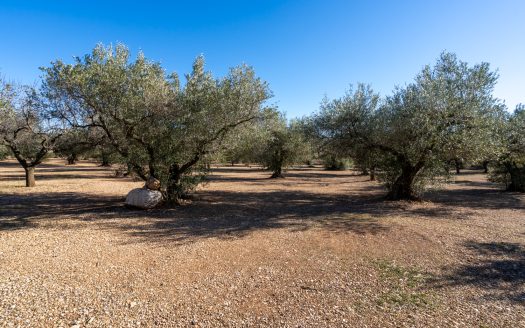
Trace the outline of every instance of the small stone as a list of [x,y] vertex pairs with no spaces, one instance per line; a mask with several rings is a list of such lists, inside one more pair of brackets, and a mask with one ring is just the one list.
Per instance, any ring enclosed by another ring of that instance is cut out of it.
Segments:
[[159,180],[153,177],[149,177],[145,185],[146,188],[152,190],[159,190],[161,185]]

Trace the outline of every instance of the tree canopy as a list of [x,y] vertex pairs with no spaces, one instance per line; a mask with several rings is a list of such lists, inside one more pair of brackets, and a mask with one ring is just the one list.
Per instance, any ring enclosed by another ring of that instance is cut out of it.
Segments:
[[347,93],[344,97],[323,103],[315,121],[320,128],[320,134],[333,140],[351,151],[366,149],[376,152],[381,176],[389,191],[388,195],[389,199],[411,199],[418,198],[420,192],[437,177],[447,175],[443,164],[453,154],[474,158],[482,155],[486,145],[491,142],[493,121],[501,117],[503,108],[492,93],[498,75],[490,69],[487,63],[470,66],[450,53],[442,53],[435,66],[425,66],[412,83],[402,88],[397,88],[394,93],[381,101],[369,86],[359,85],[355,91]]
[[195,60],[191,73],[186,75],[186,80],[183,85],[176,73],[167,75],[160,64],[146,59],[142,53],[135,60],[131,60],[129,51],[125,46],[107,47],[99,45],[89,54],[75,60],[71,65],[58,60],[45,70],[44,90],[55,108],[53,115],[56,119],[63,120],[75,127],[96,128],[103,131],[111,144],[125,160],[130,168],[141,178],[155,177],[160,180],[167,200],[179,200],[195,187],[207,171],[207,160],[218,148],[221,142],[231,130],[262,115],[265,101],[271,97],[267,83],[258,78],[251,67],[243,65],[231,69],[224,78],[214,78],[210,72],[205,71],[203,56]]
[[495,167],[491,173],[492,180],[504,183],[509,191],[516,191],[525,192],[525,105],[518,105],[513,114],[508,117],[506,121],[500,137],[501,146],[499,155],[497,159]]
[[45,114],[45,110],[46,104],[39,91],[32,87],[8,83],[2,79],[0,81],[0,144],[7,148],[25,170],[26,180],[26,186],[31,187],[35,186],[35,178],[34,173],[35,167],[41,163],[61,134],[60,129],[46,119]]

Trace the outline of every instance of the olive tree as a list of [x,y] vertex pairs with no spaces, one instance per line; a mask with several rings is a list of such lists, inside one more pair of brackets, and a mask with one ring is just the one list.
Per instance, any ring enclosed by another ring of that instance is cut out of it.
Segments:
[[218,154],[219,160],[225,161],[233,165],[237,163],[243,163],[247,164],[256,163],[260,163],[260,158],[274,125],[276,124],[279,113],[274,108],[268,108],[262,116],[245,125],[241,126],[228,135],[222,144],[222,148]]
[[143,179],[151,177],[159,179],[165,198],[169,201],[178,201],[186,196],[201,180],[207,173],[207,161],[218,148],[226,135],[238,126],[251,121],[260,116],[265,102],[271,95],[267,84],[258,78],[252,68],[244,65],[230,69],[229,73],[223,78],[215,78],[204,69],[204,60],[201,56],[195,60],[191,73],[186,75],[186,80],[183,85],[175,73],[167,75],[161,65],[146,58],[140,53],[135,60],[131,60],[129,51],[125,46],[107,47],[99,45],[89,54],[75,60],[73,64],[67,64],[59,60],[52,63],[50,67],[44,69],[45,76],[44,87],[55,108],[54,117],[67,122],[72,126],[97,128],[103,131],[114,149],[123,157],[130,168]]
[[56,143],[54,149],[55,155],[65,157],[68,165],[75,165],[80,156],[89,154],[102,141],[96,134],[92,133],[92,129],[69,128],[64,131],[60,139]]
[[377,153],[377,167],[380,171],[380,176],[387,186],[389,199],[416,199],[426,186],[437,178],[447,174],[444,163],[449,160],[451,153],[457,153],[482,156],[485,143],[491,142],[491,124],[502,108],[492,94],[498,75],[490,69],[487,63],[470,66],[450,53],[442,53],[435,66],[426,65],[416,77],[414,82],[402,88],[397,88],[392,95],[379,102],[378,97],[369,86],[359,85],[355,92],[349,92],[344,97],[324,103],[317,119],[324,128],[323,131],[328,137],[338,139],[342,145],[363,147]]
[[525,105],[518,105],[515,111],[507,120],[505,124],[505,128],[501,135],[502,145],[501,152],[493,170],[491,170],[491,180],[505,183],[507,190],[514,191],[525,192]]
[[304,161],[304,140],[302,136],[290,127],[283,127],[285,128],[272,130],[267,141],[264,149],[260,157],[263,165],[272,172],[271,178],[284,178],[283,169],[291,165]]
[[355,90],[351,89],[341,98],[332,100],[325,98],[321,105],[321,111],[310,120],[310,134],[312,138],[318,141],[321,157],[325,159],[328,164],[333,163],[334,169],[343,165],[345,159],[351,158],[353,166],[360,170],[364,174],[370,174],[371,180],[375,180],[375,172],[380,154],[365,141],[374,133],[373,118],[378,108],[380,98],[373,91],[369,85],[359,84]]
[[231,162],[241,161],[245,163],[257,163],[261,165],[266,169],[272,172],[270,178],[284,178],[283,171],[286,167],[294,164],[307,162],[311,156],[311,147],[303,132],[302,125],[298,120],[293,120],[288,125],[284,116],[274,109],[266,111],[264,117],[253,122],[250,125],[238,130],[230,136],[226,150],[223,154],[223,157]]
[[0,160],[7,159],[10,154],[9,150],[4,146],[0,144]]
[[45,105],[39,93],[32,87],[16,85],[7,83],[2,79],[0,82],[0,144],[7,148],[12,154],[23,168],[25,172],[25,183],[26,187],[35,187],[35,169],[52,149],[56,141],[61,135],[60,130],[54,128],[52,124],[45,119],[44,114]]
[[96,146],[94,150],[90,154],[100,162],[100,166],[109,167],[115,163],[119,163],[124,162],[118,152],[116,152],[114,148],[107,142],[103,141]]

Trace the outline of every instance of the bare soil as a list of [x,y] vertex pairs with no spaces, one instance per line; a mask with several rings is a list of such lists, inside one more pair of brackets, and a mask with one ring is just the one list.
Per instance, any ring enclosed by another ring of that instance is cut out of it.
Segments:
[[216,167],[208,184],[200,187],[191,205],[145,211],[124,208],[124,197],[130,189],[142,186],[142,182],[115,177],[113,170],[85,161],[73,166],[63,165],[63,160],[50,160],[36,169],[36,188],[25,188],[22,168],[14,161],[0,162],[0,327],[97,327],[176,326],[386,327],[525,327],[525,195],[502,192],[500,187],[486,181],[485,176],[475,171],[465,171],[443,189],[427,194],[424,202],[389,202],[383,200],[384,190],[380,185],[350,171],[332,172],[311,168],[287,170],[285,179],[268,179],[269,174],[255,167]]

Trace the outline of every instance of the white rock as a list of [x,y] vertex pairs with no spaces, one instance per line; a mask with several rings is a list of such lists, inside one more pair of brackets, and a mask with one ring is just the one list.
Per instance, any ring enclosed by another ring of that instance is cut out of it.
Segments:
[[150,209],[156,207],[162,200],[162,195],[160,191],[155,190],[151,190],[144,188],[138,188],[130,191],[127,196],[125,201],[126,205],[135,207],[143,209]]

